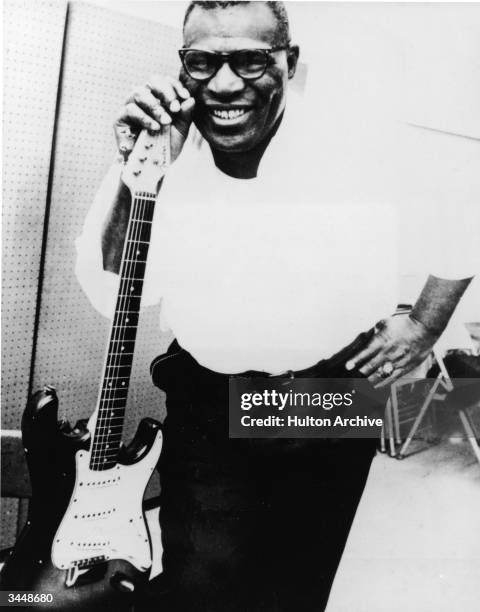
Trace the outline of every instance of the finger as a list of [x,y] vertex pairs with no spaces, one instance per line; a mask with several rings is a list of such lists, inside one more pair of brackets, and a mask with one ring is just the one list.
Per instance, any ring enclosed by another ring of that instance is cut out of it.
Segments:
[[362,366],[359,370],[364,376],[368,377],[371,375],[384,365],[387,361],[393,363],[391,358],[383,351],[379,351],[376,355]]
[[347,370],[351,370],[373,357],[382,349],[383,345],[383,341],[378,338],[380,337],[375,336],[366,348],[353,357],[347,362],[345,366]]
[[369,382],[373,385],[375,389],[378,389],[386,387],[392,384],[402,377],[404,373],[402,368],[397,368],[399,369],[395,369],[389,377],[384,379],[380,377],[376,378],[372,376],[372,381],[369,377]]
[[136,139],[138,135],[138,131],[131,128],[133,127],[125,123],[118,122],[115,126],[115,132],[117,144],[117,148],[126,161],[128,154],[132,151],[135,144]]
[[192,117],[193,112],[195,105],[195,99],[191,97],[181,103],[179,116],[186,122],[190,122]]
[[123,111],[117,121],[115,129],[117,131],[118,126],[126,124],[135,126],[138,129],[147,129],[156,131],[160,129],[160,123],[151,117],[141,108],[135,102],[130,102],[124,107]]
[[131,102],[136,104],[144,111],[158,122],[164,125],[171,123],[171,118],[167,111],[164,108],[158,98],[154,96],[150,89],[146,88],[137,90],[133,95]]
[[160,99],[161,102],[165,109],[170,112],[175,113],[179,112],[181,106],[181,102],[189,98],[190,94],[180,82],[170,77],[162,76],[153,76],[148,83],[148,87],[154,96]]

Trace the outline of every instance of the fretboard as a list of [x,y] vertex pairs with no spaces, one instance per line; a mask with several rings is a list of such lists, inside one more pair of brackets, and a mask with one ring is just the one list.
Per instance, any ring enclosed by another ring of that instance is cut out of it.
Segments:
[[116,463],[122,437],[126,405],[139,317],[140,305],[149,246],[156,194],[142,192],[134,194],[121,265],[119,288],[100,392],[96,424],[91,451],[90,468],[94,470],[104,470],[113,467]]

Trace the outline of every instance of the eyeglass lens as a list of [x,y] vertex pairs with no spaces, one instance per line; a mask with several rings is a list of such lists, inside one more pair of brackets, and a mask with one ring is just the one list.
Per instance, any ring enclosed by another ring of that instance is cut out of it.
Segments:
[[185,68],[192,78],[200,80],[210,78],[217,72],[225,60],[227,60],[232,70],[239,76],[243,78],[257,78],[261,76],[265,70],[268,59],[268,55],[260,50],[241,50],[233,52],[227,56],[198,50],[187,50],[183,57]]

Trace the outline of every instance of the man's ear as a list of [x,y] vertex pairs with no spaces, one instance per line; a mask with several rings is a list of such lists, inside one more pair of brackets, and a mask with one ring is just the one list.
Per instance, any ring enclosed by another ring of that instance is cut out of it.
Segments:
[[291,79],[295,76],[296,69],[299,56],[299,49],[298,45],[291,45],[287,50],[288,75],[288,78]]

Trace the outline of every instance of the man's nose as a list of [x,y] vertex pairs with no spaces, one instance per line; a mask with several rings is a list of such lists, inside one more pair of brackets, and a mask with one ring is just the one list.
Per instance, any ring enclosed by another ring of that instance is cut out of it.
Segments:
[[243,79],[234,73],[226,61],[220,68],[216,74],[212,77],[208,83],[208,89],[212,92],[219,95],[226,95],[236,93],[240,91],[244,88],[245,84]]

